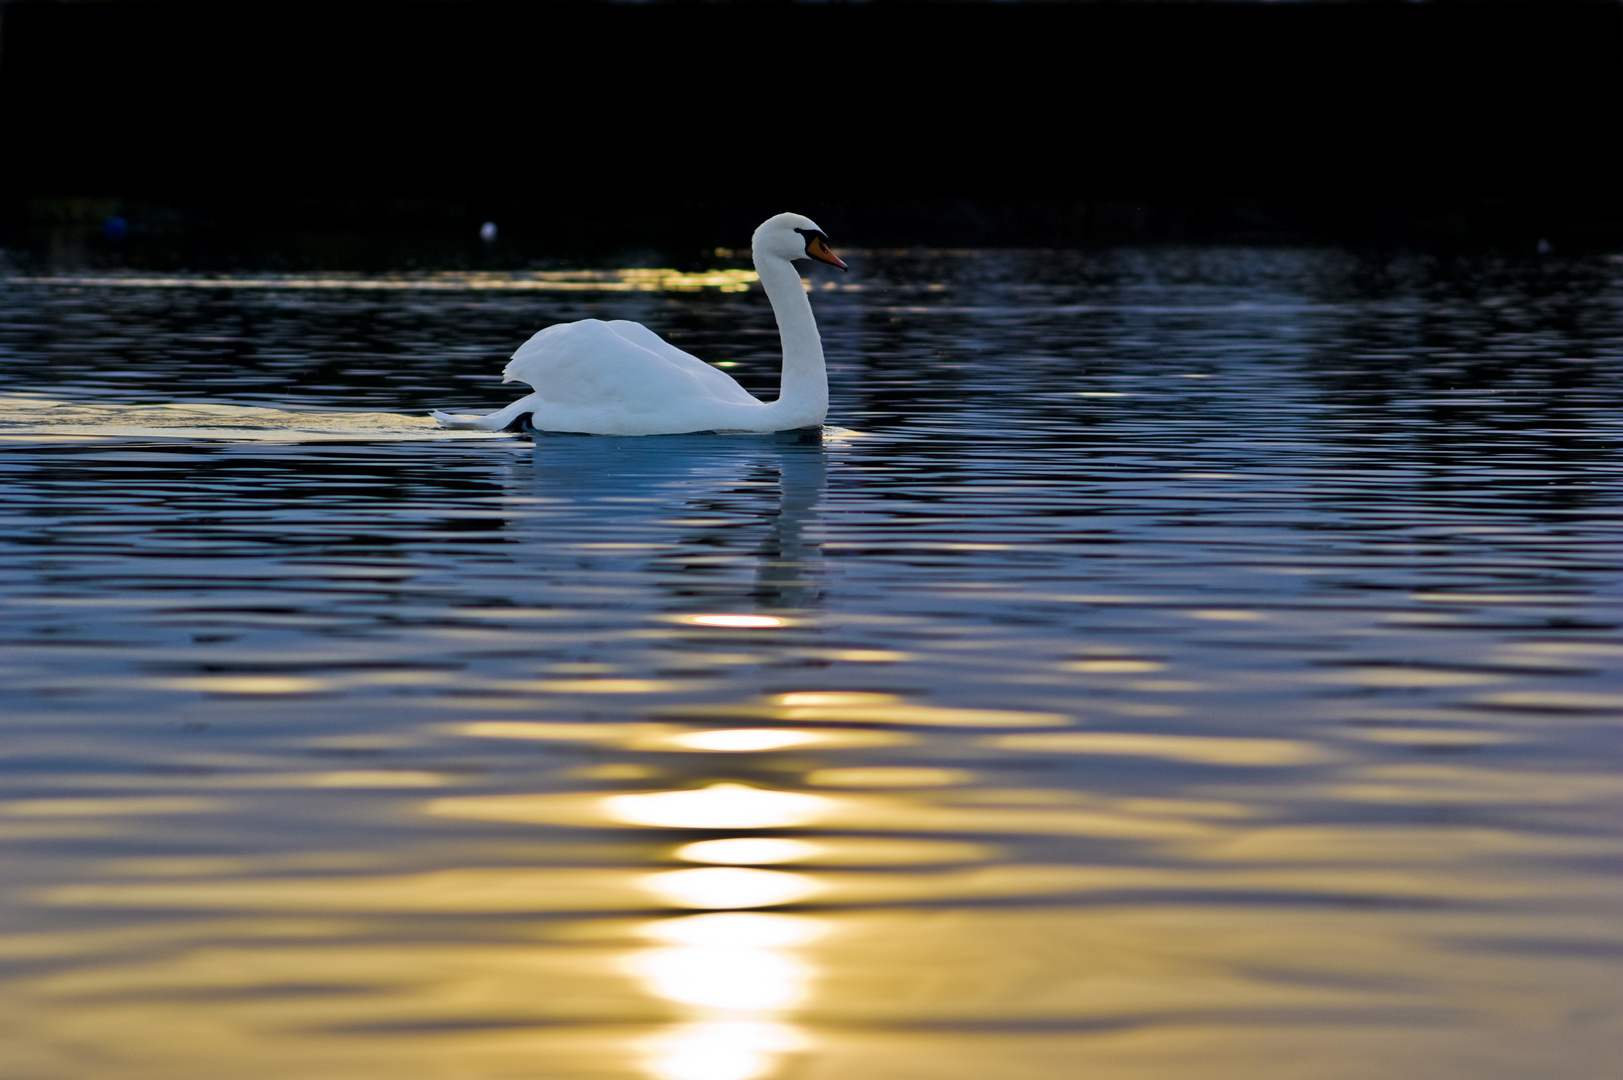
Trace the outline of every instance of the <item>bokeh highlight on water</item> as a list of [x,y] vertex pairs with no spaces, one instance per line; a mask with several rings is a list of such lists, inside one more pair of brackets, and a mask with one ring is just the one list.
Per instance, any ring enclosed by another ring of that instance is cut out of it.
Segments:
[[512,437],[436,431],[424,409],[499,407],[501,359],[542,324],[589,316],[637,318],[770,396],[777,371],[772,316],[746,275],[425,275],[395,278],[25,278],[0,286],[0,593],[5,603],[0,1030],[7,1078],[582,1077],[681,1080],[981,1078],[1597,1078],[1610,1075],[1619,1047],[1620,475],[1623,261],[1446,262],[1238,248],[1062,253],[866,252],[846,278],[811,281],[832,370],[831,426],[823,436]]

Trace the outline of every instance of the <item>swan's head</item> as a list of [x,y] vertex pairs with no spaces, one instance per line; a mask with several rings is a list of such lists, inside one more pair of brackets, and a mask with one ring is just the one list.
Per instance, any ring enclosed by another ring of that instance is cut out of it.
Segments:
[[755,255],[770,254],[786,260],[811,259],[846,270],[847,266],[829,247],[827,237],[815,223],[800,214],[783,213],[769,219],[757,228],[751,241]]

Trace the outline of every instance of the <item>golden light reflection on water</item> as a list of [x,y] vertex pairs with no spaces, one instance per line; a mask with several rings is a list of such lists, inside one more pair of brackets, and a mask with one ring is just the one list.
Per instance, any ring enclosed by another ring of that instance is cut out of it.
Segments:
[[644,875],[640,880],[641,886],[674,906],[702,909],[734,909],[773,906],[804,900],[822,891],[820,884],[802,875],[737,867],[708,867]]
[[783,1021],[783,1016],[807,1001],[816,969],[792,949],[820,940],[829,931],[824,921],[803,917],[740,913],[662,920],[641,927],[640,936],[668,945],[632,955],[625,965],[651,995],[681,1007],[690,1019],[644,1042],[644,1065],[648,1073],[659,1080],[750,1080],[773,1073],[783,1055],[810,1047],[808,1035]]
[[1176,814],[1142,808],[1141,801],[1088,798],[1066,790],[976,788],[946,792],[920,791],[826,795],[766,789],[728,782],[697,789],[619,794],[572,793],[456,796],[428,801],[422,809],[431,816],[537,825],[596,826],[626,824],[675,829],[779,829],[816,824],[826,828],[885,834],[1006,833],[1151,839],[1208,835],[1222,827],[1198,814]]
[[891,650],[869,649],[842,649],[830,651],[827,655],[832,659],[848,662],[863,663],[899,663],[915,658],[912,654]]
[[911,733],[855,728],[820,728],[816,729],[762,728],[688,729],[672,724],[648,723],[565,723],[522,721],[485,721],[448,726],[445,730],[458,735],[479,738],[601,743],[632,750],[697,752],[752,753],[803,747],[834,749],[907,745],[917,740]]
[[799,1030],[788,1025],[761,1021],[721,1020],[690,1023],[648,1041],[645,1065],[650,1075],[661,1080],[752,1080],[773,1073],[782,1054],[808,1048],[809,1042]]
[[675,706],[658,709],[658,715],[673,717],[702,716],[712,720],[768,720],[784,722],[884,724],[925,727],[1041,728],[1068,726],[1074,721],[1065,713],[953,707],[910,702],[895,694],[859,691],[797,691],[773,695],[753,703],[704,706]]
[[344,274],[232,275],[88,275],[12,276],[5,280],[19,284],[150,289],[303,290],[382,292],[478,292],[482,291],[601,292],[695,291],[744,292],[759,278],[754,270],[727,268],[690,272],[664,268],[632,268],[607,271],[582,270],[505,272],[477,271],[444,271],[421,275],[370,277]]
[[760,751],[807,745],[818,742],[818,736],[810,732],[781,729],[724,729],[687,733],[669,738],[671,744],[685,748],[704,751],[737,752]]
[[[1585,1007],[1599,994],[1606,965],[1590,958],[1615,927],[1593,913],[1616,900],[1616,884],[1583,875],[1507,873],[1505,861],[1604,858],[1607,838],[1541,837],[1511,829],[1283,824],[1258,802],[1111,796],[1074,788],[1015,787],[820,796],[733,783],[683,790],[433,799],[463,817],[658,830],[648,840],[555,852],[555,861],[596,861],[594,867],[472,866],[412,874],[335,858],[320,865],[248,860],[103,864],[114,880],[43,889],[27,899],[50,908],[193,911],[196,925],[165,923],[129,957],[16,982],[0,998],[20,1025],[71,1017],[76,1025],[48,1037],[123,1046],[181,1066],[139,1080],[213,1080],[228,1059],[309,1060],[334,1047],[362,1047],[354,1064],[308,1074],[366,1080],[411,1073],[425,1053],[469,1075],[639,1075],[649,1080],[789,1080],[807,1054],[826,1075],[1071,1077],[1079,1060],[1101,1061],[1099,1076],[1294,1080],[1288,1070],[1255,1071],[1256,1057],[1305,1038],[1320,1049],[1374,1025],[1400,1056],[1432,1065],[1486,1038],[1494,1018]],[[1466,763],[1378,769],[1328,761],[1344,781],[1408,787],[1414,795],[1468,784],[1505,795],[1505,775]],[[1558,958],[1535,963],[1458,941],[1529,934],[1525,905],[1553,897],[1576,913],[1541,925]],[[514,940],[402,942],[401,921],[427,916],[472,928],[493,914],[511,922]],[[11,804],[13,816],[197,810],[154,800],[46,800]],[[104,956],[109,946],[68,936],[0,939],[0,957]],[[1543,782],[1538,798],[1575,801],[1615,798],[1618,783],[1593,776]],[[144,1035],[182,1000],[198,1035],[179,1050]],[[1052,848],[1054,863],[1023,863],[1020,847],[1043,834],[1112,841],[1109,847]],[[1427,1026],[1386,1021],[1448,994],[1463,1020]],[[1197,763],[1294,760],[1270,742],[1238,743]],[[829,832],[660,840],[667,829],[805,828]],[[995,844],[920,837],[927,831],[992,833]],[[653,908],[704,912],[631,921],[625,913]],[[494,797],[539,818],[488,815]],[[564,1038],[575,1030],[614,1030],[596,1043]],[[752,910],[812,901],[818,913]],[[365,790],[331,789],[320,798],[367,798]],[[868,1050],[851,1049],[851,1031],[872,1032]],[[1034,739],[1120,733],[1035,732]],[[1353,1071],[1337,1080],[1372,1080],[1380,1073]],[[815,873],[763,868],[810,863]],[[270,1066],[243,1075],[281,1080]],[[659,870],[671,858],[699,866]]]
[[814,770],[806,776],[806,782],[814,786],[891,788],[936,787],[960,785],[972,782],[975,774],[969,770],[918,766],[852,766]]
[[640,738],[626,745],[636,749],[742,753],[794,748],[851,749],[907,745],[918,741],[911,733],[868,729],[830,727],[814,729],[772,728],[716,729]]
[[807,824],[832,812],[835,803],[826,797],[783,791],[771,791],[733,783],[719,783],[700,790],[662,792],[613,796],[603,799],[603,807],[610,818],[627,823],[672,828],[724,829],[729,828],[778,828]]
[[685,617],[682,621],[693,625],[728,628],[768,628],[786,625],[787,620],[779,617],[747,614],[702,614]]
[[676,858],[688,861],[728,865],[767,865],[785,863],[837,864],[847,866],[876,866],[892,868],[913,865],[980,863],[997,859],[1002,853],[998,847],[988,844],[909,837],[859,836],[820,836],[815,839],[775,837],[737,837],[693,842],[679,847],[671,854]]
[[1102,674],[1123,674],[1155,672],[1164,669],[1165,664],[1155,661],[1120,658],[1096,658],[1062,664],[1060,669]]
[[826,919],[776,913],[727,912],[662,919],[645,924],[636,931],[640,937],[668,944],[722,948],[778,948],[810,944],[826,936],[832,928]]
[[1260,621],[1265,621],[1270,617],[1266,614],[1259,612],[1241,609],[1198,609],[1185,612],[1189,617],[1209,621],[1251,622]]
[[[839,1076],[837,1036],[807,1022],[843,1018],[860,1025],[1043,1020],[1140,1024],[1171,1011],[1396,1009],[1405,994],[1366,989],[1382,973],[1364,957],[1330,955],[1312,942],[1341,926],[1290,931],[1250,918],[1250,898],[1300,897],[1332,910],[1374,905],[1605,903],[1616,890],[1596,879],[1495,873],[1491,861],[1603,858],[1605,844],[1504,830],[1288,824],[1236,768],[1298,770],[1263,788],[1270,796],[1357,804],[1570,807],[1617,796],[1618,781],[1596,774],[1496,770],[1469,760],[1375,761],[1387,749],[1465,752],[1526,744],[1528,733],[1491,725],[1486,714],[1368,709],[1373,720],[1316,740],[1086,729],[1070,713],[935,705],[878,690],[802,689],[701,706],[642,707],[603,721],[489,720],[417,728],[389,743],[323,738],[322,751],[410,752],[438,737],[578,746],[549,776],[566,789],[511,794],[470,792],[416,802],[429,816],[526,828],[613,829],[615,841],[558,854],[557,865],[471,864],[423,871],[382,862],[106,861],[107,879],[38,889],[29,899],[54,911],[162,909],[285,927],[346,918],[363,936],[402,918],[548,920],[560,941],[638,911],[703,912],[650,920],[571,977],[619,980],[619,996],[599,990],[604,1008],[645,1018],[617,1036],[618,1065],[651,1080],[782,1080],[805,1053]],[[418,999],[408,948],[382,1008],[385,1029],[471,1009],[473,1027],[534,994],[538,970],[556,961],[542,943],[511,970],[465,949],[467,970],[427,1006]],[[214,782],[246,792],[296,788],[330,799],[465,782],[454,770],[351,768],[272,771]],[[1008,769],[1090,759],[1106,770],[1121,759],[1172,762],[1213,779],[1172,792],[1023,783]],[[131,970],[50,985],[89,995],[163,986],[200,998],[263,977],[175,960],[161,971]],[[224,800],[43,799],[0,805],[0,818],[82,820],[232,810]],[[607,667],[570,662],[523,686],[530,691],[639,694],[692,682],[616,680]],[[1023,989],[1013,964],[1059,943],[1087,953],[1089,979]],[[1104,685],[1145,690],[1162,661],[1100,652],[1066,664]],[[349,987],[377,963],[361,948],[310,958],[317,980]],[[1330,676],[1362,685],[1432,686],[1427,672],[1367,680],[1352,666]],[[935,1035],[919,1044],[931,1075],[953,1075],[954,1058]],[[1076,1055],[1008,1074],[1051,1080],[1075,1066]],[[969,1075],[988,1075],[996,1037],[982,1037]],[[890,929],[855,953],[847,940],[867,921]],[[1384,938],[1366,943],[1395,971],[1401,948]],[[1409,964],[1411,981],[1449,960],[1438,946],[1428,965]],[[981,911],[1013,901],[1060,914]],[[1238,927],[1253,940],[1236,950],[1216,939]],[[1148,924],[1120,931],[1146,896]],[[1307,972],[1303,986],[1252,968]],[[899,763],[860,751],[909,746]],[[617,791],[567,789],[578,780],[622,785]],[[1561,714],[1576,715],[1608,695],[1594,694]],[[1055,939],[1025,940],[1046,921]],[[957,748],[919,763],[928,746]],[[683,837],[682,829],[734,835]]]
[[1287,740],[1191,736],[1141,733],[1068,732],[996,736],[988,739],[986,744],[1005,750],[1144,757],[1219,765],[1254,766],[1285,766],[1306,764],[1328,760],[1332,756],[1323,748],[1310,743]]
[[168,678],[153,678],[144,680],[144,685],[155,689],[184,690],[221,694],[250,695],[310,694],[337,689],[336,684],[328,680],[304,677],[258,675],[252,676],[218,675]]
[[739,837],[695,842],[682,846],[673,854],[688,861],[740,865],[759,865],[802,861],[815,857],[823,850],[818,845],[804,840],[764,837]]
[[630,967],[655,996],[680,1004],[737,1012],[779,1012],[805,1000],[810,967],[774,948],[755,948],[726,944],[658,948],[631,956]]
[[900,699],[891,694],[864,692],[793,692],[777,695],[775,703],[787,707],[857,706],[868,705],[886,705],[896,703]]

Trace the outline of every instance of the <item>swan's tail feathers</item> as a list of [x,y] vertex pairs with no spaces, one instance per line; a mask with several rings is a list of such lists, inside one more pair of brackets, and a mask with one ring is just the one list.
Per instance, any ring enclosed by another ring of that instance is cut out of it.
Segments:
[[460,415],[447,413],[439,410],[431,410],[430,414],[442,427],[458,429],[469,429],[494,431],[503,430],[507,425],[507,419],[499,413],[488,415]]
[[516,428],[512,426],[522,421],[528,425],[535,405],[535,394],[529,397],[517,400],[500,410],[485,415],[463,414],[452,414],[437,410],[431,410],[431,416],[444,427],[492,431],[511,431],[534,430],[533,428]]

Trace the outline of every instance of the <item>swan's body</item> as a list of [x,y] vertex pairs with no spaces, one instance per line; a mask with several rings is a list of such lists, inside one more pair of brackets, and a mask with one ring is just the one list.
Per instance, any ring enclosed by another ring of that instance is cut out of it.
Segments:
[[780,396],[770,404],[755,398],[726,373],[681,350],[637,322],[588,320],[545,327],[516,351],[503,371],[503,381],[523,381],[536,392],[486,416],[455,416],[437,411],[431,414],[444,426],[499,430],[521,423],[526,414],[535,430],[615,435],[671,434],[704,431],[778,431],[821,424],[827,412],[828,390],[820,337],[794,259],[812,258],[844,268],[815,224],[800,215],[779,214],[755,230],[752,257],[778,323],[784,358]]

